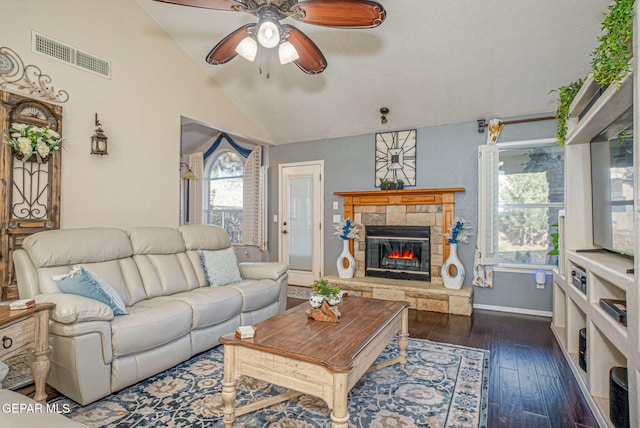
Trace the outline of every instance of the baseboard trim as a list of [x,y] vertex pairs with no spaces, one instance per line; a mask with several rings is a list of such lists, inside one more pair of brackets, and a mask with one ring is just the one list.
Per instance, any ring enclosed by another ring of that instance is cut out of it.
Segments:
[[550,311],[534,310],[530,309],[509,307],[499,306],[480,304],[473,304],[473,308],[476,309],[490,310],[493,311],[514,313],[528,315],[538,316],[552,318],[552,312]]

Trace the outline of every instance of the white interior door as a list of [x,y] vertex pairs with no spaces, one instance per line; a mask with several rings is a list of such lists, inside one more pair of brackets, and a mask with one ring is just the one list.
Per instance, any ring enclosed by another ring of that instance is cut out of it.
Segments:
[[279,181],[280,185],[279,198],[279,261],[289,264],[289,284],[296,285],[309,285],[316,279],[322,276],[323,256],[323,237],[322,230],[323,208],[323,185],[321,179],[324,165],[322,161],[311,161],[302,163],[280,164],[279,169]]

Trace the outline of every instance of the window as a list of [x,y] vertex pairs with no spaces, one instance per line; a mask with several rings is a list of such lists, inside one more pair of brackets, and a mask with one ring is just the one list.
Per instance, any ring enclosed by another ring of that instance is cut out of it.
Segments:
[[553,142],[529,142],[524,145],[520,143],[510,143],[498,144],[498,204],[497,221],[499,264],[532,265],[557,265],[557,256],[548,256],[547,253],[553,248],[551,236],[558,218],[558,211],[564,208],[564,151]]
[[223,150],[213,156],[207,163],[205,170],[205,180],[204,184],[205,200],[205,223],[221,226],[227,231],[233,244],[242,244],[243,200],[244,160],[240,155],[233,151]]

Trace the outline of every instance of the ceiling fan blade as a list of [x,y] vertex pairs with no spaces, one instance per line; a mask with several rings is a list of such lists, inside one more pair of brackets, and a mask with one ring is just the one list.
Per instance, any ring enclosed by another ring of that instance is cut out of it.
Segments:
[[239,1],[235,0],[155,0],[155,1],[185,6],[189,6],[210,9],[218,10],[235,11],[242,11],[246,10],[245,4]]
[[209,53],[206,58],[206,60],[209,64],[216,65],[224,64],[237,56],[236,48],[243,39],[248,36],[248,29],[257,25],[253,23],[242,26],[228,35],[217,44]]
[[283,24],[284,31],[289,34],[288,40],[296,49],[300,58],[294,62],[301,70],[308,74],[318,74],[324,71],[327,66],[327,61],[322,53],[312,40],[298,29],[288,24]]
[[310,24],[333,27],[362,28],[371,28],[379,25],[386,19],[386,12],[383,6],[375,1],[367,0],[306,0],[295,4],[290,10],[292,17],[302,22]]

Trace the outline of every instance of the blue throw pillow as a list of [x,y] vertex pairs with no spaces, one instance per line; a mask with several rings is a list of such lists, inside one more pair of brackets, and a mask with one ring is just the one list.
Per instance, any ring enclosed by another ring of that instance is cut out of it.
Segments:
[[80,268],[74,267],[69,274],[57,279],[56,277],[58,288],[64,293],[74,294],[97,300],[109,306],[113,311],[114,315],[123,315],[128,313],[126,310],[125,305],[122,299],[114,289],[102,278],[98,275],[88,271],[81,267]]
[[235,282],[240,282],[242,279],[239,271],[238,264],[233,248],[227,248],[227,249],[211,251],[200,251],[202,267],[203,266],[207,280],[210,286],[223,286]]

